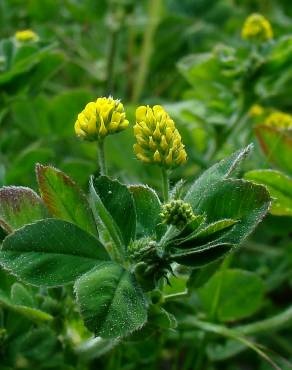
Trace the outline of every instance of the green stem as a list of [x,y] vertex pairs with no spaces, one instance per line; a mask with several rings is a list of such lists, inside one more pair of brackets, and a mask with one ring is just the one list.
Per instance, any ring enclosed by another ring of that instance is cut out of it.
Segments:
[[250,324],[245,325],[236,327],[233,329],[242,334],[248,335],[257,333],[267,331],[277,330],[283,327],[287,327],[287,326],[289,322],[292,326],[292,306],[290,306],[290,307],[281,313],[270,318]]
[[98,141],[98,158],[100,170],[100,174],[102,175],[106,175],[107,170],[106,172],[105,156],[104,143],[104,139]]
[[171,294],[164,296],[164,300],[171,300],[179,298],[186,297],[189,295],[188,292],[189,291],[182,291],[184,292],[180,292]]
[[159,23],[160,14],[161,12],[162,0],[150,0],[149,4],[148,23],[144,35],[142,49],[139,60],[139,67],[136,78],[136,82],[134,86],[132,97],[132,101],[135,102],[139,101],[147,77],[149,65],[150,60],[153,48],[153,41],[156,29]]
[[193,369],[196,370],[200,370],[204,368],[205,368],[204,365],[206,354],[206,347],[208,343],[208,334],[206,333],[204,333],[198,350],[197,355]]
[[161,172],[162,170],[162,190],[163,194],[164,202],[168,202],[169,198],[169,183],[168,174],[166,169],[162,167]]

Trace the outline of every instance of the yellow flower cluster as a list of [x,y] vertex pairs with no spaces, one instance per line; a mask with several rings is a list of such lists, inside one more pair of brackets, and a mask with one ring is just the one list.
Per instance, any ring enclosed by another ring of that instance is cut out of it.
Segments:
[[18,31],[15,33],[15,37],[17,41],[22,42],[28,42],[32,41],[34,42],[39,40],[38,35],[33,31],[29,29],[25,30]]
[[253,41],[257,41],[262,42],[267,41],[273,38],[273,33],[272,28],[270,23],[263,15],[255,13],[256,14],[251,14],[245,21],[242,30],[241,34],[242,38],[248,40]]
[[276,111],[267,116],[264,123],[265,125],[270,126],[287,129],[292,129],[292,115],[278,111]]
[[88,103],[82,112],[78,114],[75,124],[75,131],[77,136],[90,141],[103,140],[105,136],[116,133],[125,129],[129,126],[129,122],[126,117],[123,104],[119,100],[115,100],[111,97],[102,97],[93,102]]
[[175,126],[174,122],[163,108],[159,105],[155,105],[153,108],[146,106],[141,106],[136,109],[136,123],[134,127],[134,132],[137,142],[134,146],[134,151],[138,159],[146,163],[152,163],[161,165],[163,167],[168,168],[175,167],[186,162],[187,155],[179,133]]
[[259,117],[263,115],[265,111],[263,107],[262,106],[258,104],[253,104],[255,105],[252,105],[248,113],[250,117],[254,118]]

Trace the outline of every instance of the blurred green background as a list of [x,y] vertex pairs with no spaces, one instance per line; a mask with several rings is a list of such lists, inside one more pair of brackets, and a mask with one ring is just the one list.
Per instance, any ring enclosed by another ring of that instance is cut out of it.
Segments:
[[[254,11],[263,13],[271,21],[276,39],[290,32],[292,11],[290,1],[183,0],[151,0],[145,1],[119,0],[63,0],[0,0],[0,36],[3,40],[0,47],[0,150],[1,156],[0,183],[7,184],[33,185],[33,168],[36,161],[54,164],[77,179],[85,186],[89,174],[96,170],[96,149],[94,144],[83,143],[75,138],[73,127],[76,116],[87,102],[101,96],[110,94],[122,100],[127,108],[130,121],[133,126],[135,107],[140,104],[162,104],[168,108],[180,127],[191,160],[183,171],[185,175],[195,174],[215,159],[248,141],[246,136],[234,144],[225,146],[223,154],[214,147],[217,133],[233,119],[233,114],[238,108],[238,97],[229,79],[223,81],[212,61],[200,56],[212,52],[220,43],[232,48],[237,48],[241,45],[240,30],[247,15]],[[112,172],[129,181],[146,181],[153,186],[157,185],[157,173],[155,169],[142,165],[136,161],[132,152],[133,139],[131,129],[111,139],[106,142],[107,156]],[[36,47],[24,47],[15,54],[7,40],[12,39],[15,31],[30,28],[39,35],[40,41]],[[272,98],[281,109],[291,110],[290,88],[291,74],[290,69]],[[261,94],[275,89],[271,80],[260,86]],[[244,51],[237,61],[230,62],[240,65],[245,57]],[[286,88],[284,94],[282,88],[284,83]]]

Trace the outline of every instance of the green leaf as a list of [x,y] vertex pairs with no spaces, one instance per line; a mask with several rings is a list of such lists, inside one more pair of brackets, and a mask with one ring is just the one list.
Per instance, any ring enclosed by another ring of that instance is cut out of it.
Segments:
[[24,187],[8,186],[0,189],[0,224],[3,229],[8,233],[24,225],[44,218],[48,215],[45,207],[41,199],[34,191],[29,188]]
[[0,307],[2,306],[7,309],[17,313],[29,319],[29,320],[38,322],[41,321],[49,321],[53,319],[53,317],[47,313],[40,310],[36,308],[30,307],[23,304],[18,304],[10,299],[3,290],[0,289]]
[[21,184],[33,183],[35,179],[35,172],[34,174],[35,163],[38,161],[46,162],[50,162],[53,158],[55,154],[52,148],[47,148],[39,141],[27,147],[17,155],[13,155],[13,165],[6,174],[6,184],[12,184],[16,183]]
[[203,227],[200,227],[199,230],[196,230],[192,233],[183,239],[179,239],[175,242],[178,247],[185,248],[191,247],[195,245],[202,245],[207,243],[217,238],[228,229],[234,225],[238,221],[231,219],[225,219],[216,221]]
[[127,187],[116,180],[112,180],[106,176],[101,176],[94,179],[93,184],[95,190],[107,210],[118,227],[123,240],[125,246],[127,246],[131,240],[135,240],[136,226],[136,214],[133,196]]
[[221,261],[219,260],[220,261],[217,260],[200,269],[196,269],[192,270],[191,274],[188,281],[187,282],[187,288],[190,290],[196,289],[204,285],[219,268]]
[[86,272],[102,261],[109,259],[108,255],[102,244],[94,237],[75,225],[62,220],[50,219],[46,219],[32,224],[27,225],[6,237],[0,251],[0,262],[2,266],[23,281],[38,286],[49,286],[47,287],[59,286],[73,281],[82,274]]
[[155,234],[155,229],[160,220],[161,203],[155,191],[148,186],[140,185],[132,185],[128,187],[132,194],[134,199],[137,217],[137,237],[152,236]]
[[271,214],[281,216],[292,216],[292,178],[278,171],[274,170],[254,170],[246,173],[245,178],[259,184],[265,185],[268,189],[273,199],[272,205],[270,211]]
[[14,283],[11,288],[11,300],[12,300],[14,304],[26,306],[30,307],[34,307],[34,302],[33,297],[30,293],[25,286],[19,283]]
[[203,306],[208,313],[212,314],[215,296],[217,299],[216,318],[220,321],[229,321],[238,320],[253,315],[260,307],[263,301],[264,289],[263,280],[254,273],[237,269],[228,269],[230,270],[220,271],[213,275],[209,281],[201,288],[197,290]]
[[190,203],[195,211],[197,210],[199,206],[201,201],[208,193],[211,187],[215,185],[219,181],[226,179],[232,176],[238,168],[241,163],[251,151],[253,145],[250,145],[245,148],[234,153],[229,157],[220,161],[214,165],[202,174],[193,184],[187,193],[184,199],[186,202]]
[[227,179],[216,183],[208,189],[208,193],[205,193],[197,207],[194,211],[199,214],[207,214],[207,222],[212,223],[224,219],[233,219],[238,221],[237,223],[219,233],[219,235],[214,234],[214,241],[212,238],[206,239],[207,243],[202,245],[196,245],[195,241],[188,243],[188,249],[182,249],[177,247],[171,249],[171,257],[179,263],[196,267],[209,263],[222,256],[231,249],[242,242],[248,236],[267,213],[270,205],[270,197],[265,187],[247,181],[235,179]]
[[220,242],[213,242],[199,247],[183,250],[180,248],[172,248],[171,259],[174,261],[183,265],[199,268],[204,266],[222,257],[234,248],[234,245],[230,243]]
[[142,291],[138,285],[133,275],[114,262],[109,262],[100,265],[79,278],[75,284],[75,290],[81,314],[87,327],[97,335],[106,338],[113,338],[121,336],[125,336],[138,329],[146,322],[147,316],[147,307],[146,300]]
[[71,222],[75,224],[84,230],[94,235],[98,235],[94,218],[85,195],[75,182],[61,171],[50,166],[44,166],[37,163],[36,170],[37,176],[41,195],[51,214],[56,218]]
[[108,250],[114,260],[121,262],[125,259],[125,251],[126,251],[120,230],[116,223],[97,193],[94,187],[93,179],[91,176],[90,183],[90,203],[97,223],[103,224],[107,231],[113,242],[111,246]]
[[260,144],[269,162],[271,162],[275,164],[282,169],[292,174],[292,160],[291,162],[292,154],[292,140],[291,131],[281,129],[274,127],[263,125],[257,125],[255,132]]
[[236,224],[219,238],[220,241],[234,244],[238,244],[242,241],[252,232],[268,211],[271,201],[269,194],[265,187],[244,180],[236,179],[228,179],[220,182],[209,189],[208,194],[205,194],[197,208],[195,212],[207,214],[207,221],[212,223],[224,219],[233,219],[238,221]]
[[60,353],[62,347],[54,331],[47,327],[41,327],[39,328],[35,328],[16,338],[17,339],[13,342],[14,346],[14,352],[17,357],[30,364],[46,364],[40,368],[59,369],[64,368],[63,365],[64,364],[63,353]]

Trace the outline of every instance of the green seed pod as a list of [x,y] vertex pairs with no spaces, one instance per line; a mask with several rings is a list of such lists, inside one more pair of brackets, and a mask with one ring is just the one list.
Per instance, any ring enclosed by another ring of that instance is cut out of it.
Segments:
[[168,225],[173,225],[180,229],[184,228],[188,224],[194,220],[196,216],[194,214],[191,205],[187,203],[182,200],[173,200],[167,203],[162,206],[162,211],[160,215],[162,219],[162,222]]

